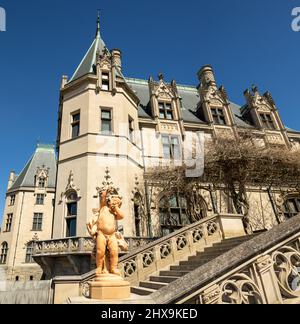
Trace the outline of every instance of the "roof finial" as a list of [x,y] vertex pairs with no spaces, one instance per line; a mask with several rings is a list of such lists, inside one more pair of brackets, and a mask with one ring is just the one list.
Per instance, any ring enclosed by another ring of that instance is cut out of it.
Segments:
[[100,9],[98,9],[97,12],[97,26],[96,33],[96,37],[100,37]]

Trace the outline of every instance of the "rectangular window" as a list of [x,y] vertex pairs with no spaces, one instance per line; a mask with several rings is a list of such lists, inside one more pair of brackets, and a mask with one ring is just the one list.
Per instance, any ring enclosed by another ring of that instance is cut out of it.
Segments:
[[11,195],[10,198],[10,204],[8,205],[13,206],[14,206],[15,202],[15,197],[16,199],[15,195]]
[[25,263],[34,263],[33,255],[34,249],[34,244],[33,242],[28,245],[27,244],[26,252]]
[[181,149],[179,140],[178,136],[162,136],[163,150],[163,154],[165,159],[170,159],[177,160],[181,158]]
[[220,125],[226,125],[226,120],[224,110],[223,108],[212,108],[211,111],[214,123]]
[[172,120],[174,119],[173,108],[172,110],[172,105],[171,103],[159,102],[159,117],[162,119]]
[[37,194],[36,199],[36,205],[44,205],[44,201],[45,195],[41,194]]
[[129,140],[132,142],[134,142],[134,123],[133,119],[129,116]]
[[109,73],[103,72],[102,73],[102,90],[107,91],[109,91],[110,86]]
[[112,132],[112,111],[109,109],[101,109],[101,133],[104,134],[111,134]]
[[46,182],[44,178],[39,178],[38,183],[38,187],[41,188],[45,188],[45,182]]
[[32,231],[42,231],[43,215],[42,213],[34,213],[33,222]]
[[77,138],[79,136],[80,132],[80,113],[77,113],[72,115],[72,121],[71,125],[72,131],[72,139]]
[[66,237],[76,237],[76,225],[77,219],[75,218],[67,218],[67,221],[66,219],[67,226]]
[[273,130],[275,129],[275,125],[273,120],[271,114],[265,114],[261,113],[260,115],[261,121],[263,125],[263,127],[269,129]]
[[10,232],[12,227],[13,215],[14,214],[8,214],[7,217],[5,227],[5,232]]

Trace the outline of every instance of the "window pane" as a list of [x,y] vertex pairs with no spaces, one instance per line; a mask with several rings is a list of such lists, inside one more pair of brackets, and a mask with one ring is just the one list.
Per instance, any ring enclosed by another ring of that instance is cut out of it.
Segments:
[[171,154],[169,145],[163,145],[163,152],[164,158],[169,159],[171,158]]
[[106,120],[102,120],[101,131],[101,132],[106,133],[111,133],[111,121]]
[[73,117],[73,122],[79,122],[80,120],[80,114],[74,114]]
[[220,124],[225,125],[226,123],[224,115],[223,117],[220,117]]
[[159,109],[164,110],[164,103],[159,103]]
[[77,203],[69,203],[68,205],[67,203],[68,216],[76,216],[77,214]]
[[179,140],[178,137],[172,137],[171,139],[171,143],[175,145],[178,145],[179,144]]
[[173,115],[172,111],[167,111],[166,114],[167,119],[169,120],[173,120]]
[[170,207],[179,207],[178,199],[177,196],[173,196],[169,201]]
[[101,117],[102,115],[102,119],[106,119],[110,120],[111,118],[111,111],[108,111],[102,110]]
[[109,74],[107,73],[102,73],[102,79],[104,80],[108,80],[109,78]]
[[160,110],[160,118],[163,119],[165,118],[165,115],[164,110]]
[[181,215],[181,225],[190,225],[190,221],[189,220],[185,210],[183,208]]
[[103,83],[102,86],[102,90],[108,91],[109,89],[109,84],[105,83]]
[[163,144],[168,144],[169,145],[170,144],[170,140],[168,136],[162,136],[162,140]]
[[67,219],[67,234],[66,232],[67,237],[75,237],[76,235],[76,218],[71,218],[73,219]]
[[171,104],[166,104],[165,107],[166,109],[171,110],[172,110],[172,108]]
[[181,225],[180,218],[180,213],[179,209],[171,209],[171,224],[174,225]]
[[79,136],[79,132],[80,126],[79,124],[74,124],[76,125],[72,125],[72,137],[73,139]]

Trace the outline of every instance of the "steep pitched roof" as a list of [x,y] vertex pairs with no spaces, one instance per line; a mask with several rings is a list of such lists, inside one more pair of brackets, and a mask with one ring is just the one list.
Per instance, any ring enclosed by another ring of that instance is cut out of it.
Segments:
[[75,72],[69,81],[70,82],[71,82],[87,74],[91,73],[95,73],[94,69],[96,64],[96,55],[97,51],[99,51],[101,56],[102,55],[106,46],[101,36],[100,31],[100,18],[98,14],[97,27],[96,34],[95,38],[87,52],[77,68]]
[[35,187],[35,176],[38,168],[49,168],[49,172],[48,187],[51,188],[55,188],[56,172],[56,156],[54,148],[52,145],[43,145],[39,144],[36,149],[33,155],[27,163],[24,168],[20,174],[16,179],[13,184],[9,191],[15,190],[21,187]]

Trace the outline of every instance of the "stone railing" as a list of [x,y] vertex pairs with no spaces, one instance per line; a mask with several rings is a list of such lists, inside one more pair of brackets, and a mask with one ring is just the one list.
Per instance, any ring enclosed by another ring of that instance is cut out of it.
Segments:
[[[136,285],[158,271],[186,258],[190,255],[198,251],[202,251],[206,248],[226,238],[243,236],[245,233],[242,220],[243,216],[235,214],[220,214],[205,219],[186,227],[160,239],[158,239],[121,257],[119,261],[119,269],[123,277],[132,285]],[[68,284],[74,291],[79,291],[79,295],[88,296],[89,286],[89,282],[95,278],[95,269],[83,275],[77,276],[58,276],[54,278],[54,302],[59,303],[66,300],[68,297],[65,288]]]
[[[41,241],[35,242],[34,256],[47,256],[61,254],[92,254],[94,250],[95,246],[94,240],[90,237],[79,238],[54,239],[52,240]],[[136,249],[145,246],[155,240],[155,238],[125,238],[125,239],[129,246],[129,250]]]
[[124,278],[134,284],[146,279],[151,274],[175,262],[180,260],[193,253],[200,251],[216,242],[221,241],[223,237],[221,229],[220,218],[219,216],[215,216],[201,221],[167,236],[148,245],[143,248],[139,249],[128,255],[126,255],[120,259],[119,268]]
[[178,281],[173,282],[167,287],[151,295],[154,303],[167,304],[171,303],[188,304],[300,304],[300,215],[274,228],[268,232],[260,235],[232,250],[190,273]]
[[[163,268],[187,257],[197,251],[201,251],[215,243],[220,242],[223,238],[245,235],[242,222],[242,215],[221,214],[213,216],[202,220],[155,241],[120,258],[119,263],[119,269],[123,277],[133,285],[135,285],[144,280],[152,274]],[[82,285],[95,278],[95,270],[82,276]],[[231,233],[227,229],[228,223],[234,226],[229,226]],[[231,230],[235,227],[235,231]]]

